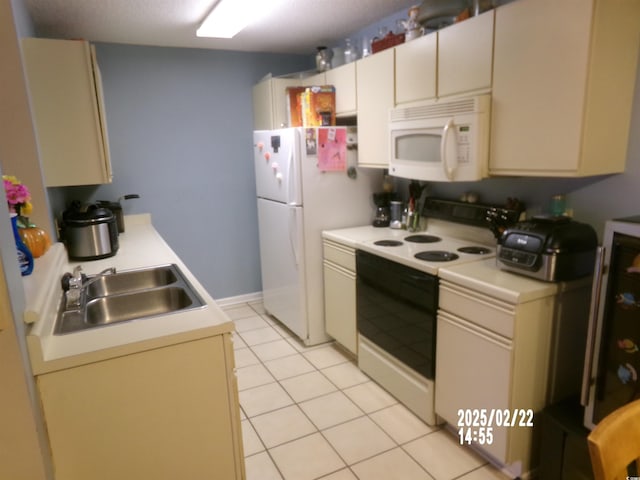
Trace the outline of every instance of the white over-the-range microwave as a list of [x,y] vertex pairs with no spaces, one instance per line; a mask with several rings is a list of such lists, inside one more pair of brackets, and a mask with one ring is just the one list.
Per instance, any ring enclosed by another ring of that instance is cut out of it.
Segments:
[[489,94],[436,100],[391,109],[389,123],[390,145],[389,173],[394,176],[425,181],[472,181],[479,180],[487,176],[491,98]]

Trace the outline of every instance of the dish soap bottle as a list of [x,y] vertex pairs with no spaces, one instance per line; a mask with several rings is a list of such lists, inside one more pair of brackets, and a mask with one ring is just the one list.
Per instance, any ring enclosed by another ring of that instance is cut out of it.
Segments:
[[17,250],[17,254],[19,266],[22,275],[25,276],[31,274],[33,270],[34,262],[33,257],[30,251],[19,235],[17,224],[18,215],[12,212],[11,219],[13,232]]

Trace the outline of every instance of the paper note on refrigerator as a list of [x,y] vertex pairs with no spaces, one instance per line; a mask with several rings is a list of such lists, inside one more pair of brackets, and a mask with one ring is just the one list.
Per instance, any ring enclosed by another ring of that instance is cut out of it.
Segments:
[[317,147],[318,163],[318,168],[322,171],[346,171],[347,167],[347,156],[346,133],[346,129],[342,128],[323,128],[318,131]]

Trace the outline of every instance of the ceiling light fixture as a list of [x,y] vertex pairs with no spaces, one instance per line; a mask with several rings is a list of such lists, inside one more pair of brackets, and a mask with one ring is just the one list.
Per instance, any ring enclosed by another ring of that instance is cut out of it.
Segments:
[[270,9],[273,8],[273,3],[265,0],[219,0],[197,30],[196,34],[198,37],[231,38]]

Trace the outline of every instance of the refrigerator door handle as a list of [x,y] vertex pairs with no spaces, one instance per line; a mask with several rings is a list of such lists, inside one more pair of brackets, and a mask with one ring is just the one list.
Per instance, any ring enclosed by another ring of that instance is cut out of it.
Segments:
[[605,253],[606,250],[604,246],[600,246],[597,250],[591,296],[591,300],[585,354],[585,359],[583,369],[581,396],[580,400],[582,406],[587,406],[589,401],[594,353],[595,352],[596,336],[601,320],[598,316],[600,305]]
[[290,246],[294,256],[296,267],[299,267],[300,263],[299,258],[299,253],[297,247],[298,224],[297,221],[297,212],[295,207],[293,208],[289,208],[289,236]]

